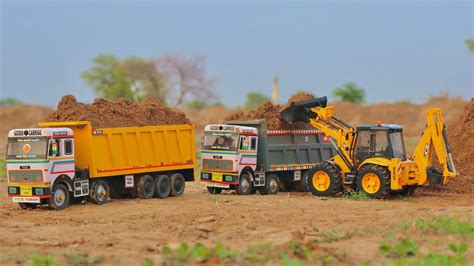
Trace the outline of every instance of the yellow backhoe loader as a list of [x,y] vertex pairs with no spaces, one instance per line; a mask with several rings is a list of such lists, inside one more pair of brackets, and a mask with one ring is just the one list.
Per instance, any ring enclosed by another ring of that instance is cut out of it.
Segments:
[[[322,131],[330,140],[338,154],[329,160],[314,167],[308,175],[308,184],[313,195],[322,196],[332,196],[342,191],[344,187],[363,192],[371,198],[384,198],[392,191],[398,191],[404,195],[412,194],[417,187],[432,184],[447,184],[450,178],[455,177],[456,173],[440,108],[429,108],[426,113],[426,127],[412,157],[407,157],[403,137],[403,126],[391,124],[362,125],[355,128],[347,123],[333,116],[333,106],[327,106],[327,97],[321,97],[315,99],[292,103],[280,113],[281,118],[291,123],[296,122],[305,122]],[[433,164],[433,157],[436,153],[440,169],[442,166],[442,171],[436,170]]]

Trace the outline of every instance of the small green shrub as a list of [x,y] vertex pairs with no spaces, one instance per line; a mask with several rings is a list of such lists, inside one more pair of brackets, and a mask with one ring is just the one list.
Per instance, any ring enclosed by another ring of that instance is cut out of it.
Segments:
[[343,193],[343,198],[358,201],[362,201],[367,200],[370,198],[366,194],[360,191],[349,190],[345,190]]
[[33,254],[34,255],[30,256],[28,263],[29,266],[59,266],[59,264],[53,257],[49,255],[45,255]]
[[474,237],[474,223],[470,221],[464,222],[458,218],[444,217],[431,217],[430,219],[426,219],[420,218],[416,219],[412,226],[419,230],[424,231],[431,231],[439,233],[449,233],[456,234],[460,235],[464,237]]

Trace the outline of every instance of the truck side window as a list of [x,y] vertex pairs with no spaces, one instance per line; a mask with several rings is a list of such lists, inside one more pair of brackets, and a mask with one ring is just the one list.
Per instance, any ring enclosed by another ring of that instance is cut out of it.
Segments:
[[255,137],[251,137],[251,141],[250,150],[251,150],[255,151],[257,147],[257,138]]
[[72,140],[68,139],[64,141],[64,151],[65,155],[72,155],[73,153],[73,149]]

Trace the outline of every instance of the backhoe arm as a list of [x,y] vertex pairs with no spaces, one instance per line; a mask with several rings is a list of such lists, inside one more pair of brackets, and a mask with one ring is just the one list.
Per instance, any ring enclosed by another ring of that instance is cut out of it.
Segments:
[[420,172],[420,183],[424,184],[429,176],[431,174],[435,175],[433,167],[433,154],[436,154],[438,161],[443,168],[442,176],[443,178],[442,182],[445,186],[451,177],[456,177],[456,170],[452,158],[451,151],[446,132],[446,128],[442,118],[441,110],[438,108],[432,108],[426,111],[426,127],[418,144],[413,155],[413,159],[416,163]]

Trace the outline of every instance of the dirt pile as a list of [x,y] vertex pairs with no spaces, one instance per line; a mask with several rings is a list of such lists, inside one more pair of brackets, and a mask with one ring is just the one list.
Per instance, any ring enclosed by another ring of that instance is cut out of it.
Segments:
[[474,179],[474,176],[472,174],[474,170],[474,159],[473,155],[474,151],[474,98],[472,98],[470,102],[465,106],[464,111],[460,117],[448,126],[448,133],[453,154],[455,160],[460,172],[463,176],[470,175],[468,176]]
[[291,97],[285,105],[275,105],[270,102],[267,102],[258,108],[247,113],[240,111],[229,116],[225,119],[226,121],[235,120],[244,120],[265,119],[267,123],[267,128],[271,130],[279,130],[302,129],[312,129],[311,125],[304,123],[297,122],[291,124],[281,119],[279,115],[281,111],[285,108],[292,102],[302,101],[315,98],[310,94],[303,93],[301,94],[296,94]]
[[112,127],[143,126],[153,125],[190,124],[190,122],[183,113],[172,109],[168,107],[153,97],[148,97],[140,103],[125,99],[119,99],[114,102],[108,101],[104,99],[95,99],[92,104],[86,104],[78,102],[75,97],[71,95],[67,95],[62,98],[58,105],[57,110],[46,117],[45,121],[55,122],[64,121],[91,121],[93,127],[97,128]]

